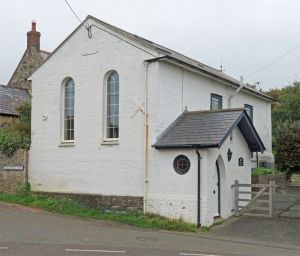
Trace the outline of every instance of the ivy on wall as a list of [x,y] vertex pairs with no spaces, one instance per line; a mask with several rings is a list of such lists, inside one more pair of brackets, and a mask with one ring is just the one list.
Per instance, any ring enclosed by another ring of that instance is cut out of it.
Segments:
[[0,151],[7,156],[11,156],[17,150],[21,148],[29,148],[30,143],[31,139],[30,135],[31,131],[31,105],[29,101],[21,104],[17,109],[19,115],[19,119],[13,120],[6,124],[5,128],[0,128]]

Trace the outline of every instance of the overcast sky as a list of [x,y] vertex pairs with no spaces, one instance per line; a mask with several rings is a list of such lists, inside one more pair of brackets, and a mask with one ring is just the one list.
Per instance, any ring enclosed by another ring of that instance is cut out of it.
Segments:
[[[225,72],[239,79],[241,75],[246,77],[290,49],[300,44],[300,0],[294,0],[137,0],[68,0],[82,21],[89,14],[132,33],[136,34],[175,50],[206,64],[219,69],[222,57]],[[6,84],[13,72],[26,48],[26,32],[30,29],[33,18],[37,21],[37,28],[41,33],[41,49],[51,51],[73,31],[79,23],[63,0],[28,0],[24,1],[16,0],[0,1],[0,84]],[[291,83],[295,80],[300,80],[300,47],[276,63],[246,80],[251,83],[260,82],[262,89],[278,87]]]

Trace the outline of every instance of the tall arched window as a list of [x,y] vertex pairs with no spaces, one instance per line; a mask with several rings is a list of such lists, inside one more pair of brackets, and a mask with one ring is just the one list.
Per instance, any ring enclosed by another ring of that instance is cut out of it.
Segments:
[[73,79],[69,78],[68,78],[64,84],[63,89],[63,141],[74,141],[74,108],[75,88],[75,84]]
[[106,101],[105,112],[105,139],[108,140],[117,140],[119,137],[119,77],[118,73],[114,71],[108,75],[106,82],[106,86],[105,90],[106,92],[106,98],[105,103]]

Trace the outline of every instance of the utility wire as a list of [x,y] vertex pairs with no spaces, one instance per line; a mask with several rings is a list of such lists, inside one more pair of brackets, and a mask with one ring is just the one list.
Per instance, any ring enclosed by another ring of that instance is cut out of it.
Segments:
[[289,54],[293,51],[300,47],[300,44],[297,45],[286,52],[270,62],[266,64],[262,67],[256,71],[246,76],[245,79],[249,79],[248,78],[253,76],[259,73],[270,66],[275,63]]
[[80,19],[76,13],[67,0],[64,0],[65,2],[68,6],[79,22],[82,23],[81,19]]
[[[95,27],[117,38],[145,52],[155,57],[158,57],[145,50],[140,47],[139,47],[128,41],[123,39],[123,38],[116,35],[110,32],[109,31],[99,27],[99,26],[92,24],[93,25],[86,24],[86,28],[88,31],[88,37],[91,38],[92,38],[92,27]],[[64,0],[65,2],[68,6],[79,22],[82,23],[81,19],[78,16],[74,10],[68,2],[67,0]]]

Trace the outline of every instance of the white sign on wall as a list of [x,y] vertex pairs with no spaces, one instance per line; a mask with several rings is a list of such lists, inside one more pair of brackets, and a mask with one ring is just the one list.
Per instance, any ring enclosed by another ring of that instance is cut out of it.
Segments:
[[9,166],[5,166],[4,169],[6,171],[23,171],[24,170],[24,166],[18,166],[13,165]]

